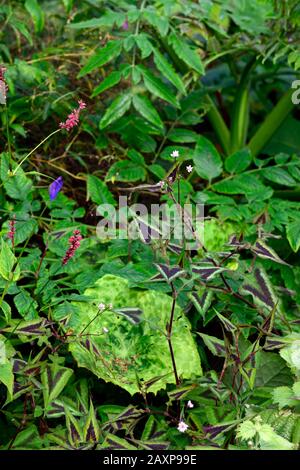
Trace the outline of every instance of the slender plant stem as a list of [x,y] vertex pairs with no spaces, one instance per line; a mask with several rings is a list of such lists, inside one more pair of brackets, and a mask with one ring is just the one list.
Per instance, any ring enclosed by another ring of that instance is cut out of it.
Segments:
[[173,298],[171,309],[170,320],[168,324],[167,325],[167,339],[169,347],[171,358],[172,364],[175,380],[177,386],[181,383],[178,376],[174,352],[171,339],[172,333],[173,323],[175,310],[177,294],[175,289],[173,283],[171,283]]
[[45,142],[52,136],[61,131],[60,127],[59,129],[57,129],[51,133],[44,139],[33,149],[26,155],[16,167],[13,171],[12,174],[14,175],[16,174],[18,170],[27,159],[33,153]]

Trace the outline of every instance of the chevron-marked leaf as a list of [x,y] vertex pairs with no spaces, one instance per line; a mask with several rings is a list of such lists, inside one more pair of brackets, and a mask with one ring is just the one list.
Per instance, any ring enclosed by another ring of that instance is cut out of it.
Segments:
[[262,258],[271,260],[280,264],[289,265],[279,257],[275,251],[264,243],[263,241],[259,240],[257,240],[255,244],[251,249],[256,255]]
[[213,264],[209,263],[200,263],[202,264],[192,266],[192,271],[194,274],[198,274],[204,281],[208,281],[212,279],[219,274],[227,270],[225,268],[218,266],[214,266]]
[[170,266],[163,264],[156,264],[156,266],[162,275],[168,283],[170,283],[174,281],[177,277],[185,275],[185,271],[181,268],[177,266]]
[[132,323],[136,325],[137,324],[141,321],[142,310],[138,308],[129,307],[119,309],[115,309],[114,312],[125,317]]
[[92,401],[90,399],[90,404],[89,413],[83,431],[83,437],[84,442],[98,442],[100,433],[98,421],[97,421],[95,412]]
[[224,341],[218,339],[218,338],[201,333],[197,333],[203,340],[208,349],[210,350],[213,355],[220,357],[225,357],[226,355],[226,349]]
[[195,307],[201,315],[204,318],[207,311],[211,304],[213,293],[211,290],[205,289],[202,293],[199,291],[195,291],[191,293],[190,298],[193,303]]
[[55,364],[46,366],[42,372],[41,376],[43,387],[44,405],[46,409],[50,403],[57,398],[64,388],[69,380],[73,373],[73,370],[65,367],[58,366]]
[[247,278],[244,282],[241,289],[241,293],[250,294],[253,298],[254,302],[262,306],[273,309],[278,301],[276,297],[271,284],[265,272],[262,268],[254,268],[253,276],[249,277],[249,281]]

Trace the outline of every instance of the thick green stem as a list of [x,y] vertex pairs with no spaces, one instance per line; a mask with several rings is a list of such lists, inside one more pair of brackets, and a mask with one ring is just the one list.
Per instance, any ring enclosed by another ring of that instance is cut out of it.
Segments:
[[249,142],[248,146],[253,156],[257,156],[257,155],[265,146],[275,132],[293,109],[294,105],[291,98],[294,91],[292,88],[286,92],[270,113]]
[[229,131],[224,120],[212,99],[208,95],[208,100],[210,107],[209,112],[208,110],[207,116],[212,126],[218,137],[220,144],[221,144],[226,156],[229,155],[230,149],[230,136]]
[[253,57],[246,66],[243,72],[238,88],[236,96],[234,102],[233,111],[230,144],[230,148],[232,154],[244,146],[246,141],[249,118],[249,91],[250,75],[253,68],[256,62],[256,57]]

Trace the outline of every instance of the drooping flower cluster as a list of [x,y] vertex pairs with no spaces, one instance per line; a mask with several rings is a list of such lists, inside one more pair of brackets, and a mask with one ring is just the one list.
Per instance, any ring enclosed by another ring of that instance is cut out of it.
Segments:
[[16,230],[15,223],[15,214],[12,219],[8,222],[10,231],[9,229],[8,237],[11,241],[12,243],[13,248],[14,246],[15,234]]
[[6,99],[7,87],[5,79],[5,73],[6,69],[4,66],[0,66],[0,104],[6,104]]
[[62,264],[65,265],[74,255],[76,251],[80,246],[80,241],[82,240],[82,236],[81,235],[80,230],[74,230],[73,234],[69,239],[69,243],[70,245],[62,261]]
[[50,200],[52,201],[54,200],[61,189],[63,185],[63,178],[64,177],[60,176],[55,180],[53,181],[49,187],[49,192]]
[[60,128],[65,129],[69,131],[74,127],[78,125],[79,121],[79,119],[80,111],[86,108],[86,104],[81,100],[79,100],[78,103],[78,108],[75,108],[69,115],[65,122],[61,122],[60,124]]

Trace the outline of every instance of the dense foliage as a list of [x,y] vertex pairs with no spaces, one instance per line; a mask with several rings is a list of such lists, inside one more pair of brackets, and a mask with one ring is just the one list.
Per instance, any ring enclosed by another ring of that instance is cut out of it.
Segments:
[[[300,119],[298,94],[300,61],[300,6],[297,0],[35,0],[1,0],[0,5],[0,217],[0,449],[272,449],[295,450],[300,448],[300,258]],[[104,218],[103,204],[109,204],[120,217],[119,196],[128,196],[130,203],[175,205],[180,222],[184,215],[183,204],[204,206],[204,238],[192,227],[192,236],[202,243],[187,250],[186,241],[151,237],[147,220],[129,209],[126,220],[137,236],[100,237],[96,225]]]

